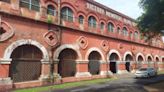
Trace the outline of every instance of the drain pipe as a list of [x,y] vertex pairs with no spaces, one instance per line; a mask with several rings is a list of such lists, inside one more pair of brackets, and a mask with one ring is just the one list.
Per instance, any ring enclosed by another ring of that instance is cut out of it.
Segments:
[[[50,65],[50,74],[49,75],[50,81],[48,82],[53,83],[54,83],[55,80],[54,75],[54,67],[55,69],[54,65],[53,54],[54,48],[50,46],[49,49]],[[58,6],[58,16],[57,14],[58,21],[58,25],[62,24],[61,23],[61,19],[60,16],[61,18],[60,14],[61,0],[57,0]],[[61,42],[61,28],[59,28],[56,30],[54,31],[59,31],[59,46]],[[50,25],[52,24],[49,24],[48,27],[48,29],[50,29]]]
[[47,82],[53,83],[54,80],[53,75],[53,66],[52,68],[53,64],[53,58],[52,51],[53,53],[52,47],[49,47],[49,69],[50,67],[49,72],[49,80],[48,78]]

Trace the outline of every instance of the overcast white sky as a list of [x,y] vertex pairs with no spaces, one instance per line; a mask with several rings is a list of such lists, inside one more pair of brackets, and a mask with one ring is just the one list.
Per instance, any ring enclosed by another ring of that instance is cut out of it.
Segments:
[[130,17],[135,19],[141,15],[142,11],[143,10],[139,8],[138,3],[140,0],[94,0],[104,5],[113,9],[126,15]]

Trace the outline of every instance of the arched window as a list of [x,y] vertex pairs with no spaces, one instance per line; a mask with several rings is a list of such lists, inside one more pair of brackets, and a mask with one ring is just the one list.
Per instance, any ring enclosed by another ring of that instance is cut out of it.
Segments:
[[105,24],[102,22],[101,21],[100,27],[102,31],[105,29]]
[[149,39],[148,38],[147,36],[144,36],[144,39],[145,41]]
[[10,3],[11,0],[0,0],[0,1]]
[[39,5],[40,1],[39,3],[40,0],[20,0],[20,7],[24,7],[30,9],[31,10],[40,11],[40,3]]
[[64,7],[63,9],[62,7],[61,14],[62,19],[70,22],[73,22],[73,12],[70,8],[66,7]]
[[132,40],[133,35],[131,31],[129,35],[130,37]]
[[114,27],[113,23],[109,22],[108,25],[108,31],[110,32],[114,32]]
[[121,29],[118,27],[117,29],[117,33],[120,34]]
[[56,15],[56,11],[54,6],[52,5],[48,5],[47,8],[47,14],[55,16]]
[[88,26],[91,27],[96,28],[96,24],[97,22],[95,17],[91,16],[90,16],[88,20]]
[[84,18],[81,14],[79,17],[79,24],[84,24]]
[[134,34],[134,38],[137,39],[139,38],[138,35],[139,37],[138,32],[135,32]]
[[124,37],[125,36],[128,36],[128,31],[126,27],[124,27],[122,32],[123,32]]

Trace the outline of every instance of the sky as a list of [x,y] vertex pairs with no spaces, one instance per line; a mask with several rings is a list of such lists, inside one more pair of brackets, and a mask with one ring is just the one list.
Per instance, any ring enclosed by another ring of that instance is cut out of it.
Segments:
[[135,19],[139,17],[142,13],[142,9],[138,6],[138,2],[141,0],[94,0],[104,5],[113,9],[126,15],[130,17]]

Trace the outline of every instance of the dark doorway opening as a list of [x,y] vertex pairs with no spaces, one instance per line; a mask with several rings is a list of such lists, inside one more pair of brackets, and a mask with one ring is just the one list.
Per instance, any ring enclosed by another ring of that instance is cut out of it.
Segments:
[[130,62],[127,62],[125,63],[126,69],[129,73],[131,71],[130,66]]
[[89,62],[88,66],[89,72],[93,75],[98,75],[100,72],[100,64],[101,56],[98,52],[94,51],[90,53],[89,58]]
[[151,65],[152,60],[153,59],[149,56],[147,60],[148,60],[148,67],[153,67],[152,63]]
[[142,56],[139,56],[138,59],[138,69],[142,68],[142,63],[144,60]]
[[129,72],[131,71],[131,64],[130,63],[132,62],[133,58],[132,56],[128,54],[125,59],[126,62],[125,65],[126,70]]
[[27,81],[38,80],[41,74],[41,61],[40,61],[42,58],[42,52],[36,47],[32,45],[22,45],[24,46],[20,46],[16,48],[13,52],[11,56],[12,60],[9,70],[9,75],[13,81],[14,82],[23,82]]
[[117,66],[116,62],[110,62],[110,69],[112,73],[117,73]]
[[77,54],[74,50],[70,49],[65,49],[60,53],[59,57],[58,72],[60,75],[60,76],[64,78],[65,77],[74,77],[76,72],[76,64]]
[[117,61],[119,60],[119,56],[115,53],[113,53],[111,54],[109,60],[110,58],[110,66],[109,64],[110,68],[110,71],[113,73],[117,73]]
[[158,57],[156,57],[155,66],[155,67],[158,71],[159,67],[158,64],[160,61]]

